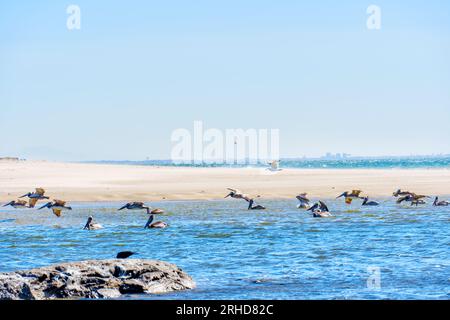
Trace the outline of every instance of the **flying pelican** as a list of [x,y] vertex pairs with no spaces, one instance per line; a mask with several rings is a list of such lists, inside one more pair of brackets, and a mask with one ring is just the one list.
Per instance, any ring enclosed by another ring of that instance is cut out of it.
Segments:
[[231,188],[226,188],[230,191],[229,194],[224,197],[224,198],[231,197],[235,199],[243,199],[247,201],[247,202],[251,202],[249,201],[252,200],[249,196],[241,192],[240,190]]
[[144,225],[144,229],[149,228],[164,228],[168,227],[168,224],[164,222],[160,221],[153,222],[154,218],[154,216],[155,215],[151,214],[145,226]]
[[96,223],[93,222],[93,217],[91,216],[89,216],[86,224],[83,229],[84,230],[96,230],[101,229],[104,227],[100,224]]
[[346,204],[351,204],[353,199],[361,199],[360,194],[363,192],[360,190],[352,190],[352,192],[351,193],[347,191],[342,194],[335,199],[337,199],[343,197],[345,197],[345,200]]
[[298,207],[296,208],[307,209],[311,206],[309,206],[310,201],[307,197],[307,193],[303,193],[296,196],[296,199],[298,199],[300,203],[296,206]]
[[407,202],[411,202],[411,206],[415,205],[417,206],[420,204],[425,204],[426,202],[422,199],[424,198],[428,198],[428,196],[424,195],[418,195],[414,193],[410,193],[410,194],[404,196],[398,199],[397,202],[399,204],[405,201]]
[[154,209],[150,211],[151,208],[147,206],[142,202],[129,202],[117,210],[119,211],[124,209],[131,210],[146,210],[147,212],[147,214],[162,214],[164,211],[160,209]]
[[45,196],[44,197],[45,191],[43,188],[36,188],[34,193],[30,192],[20,197],[21,198],[28,197],[29,199],[29,206],[30,208],[34,208],[34,207],[38,201],[39,200],[45,199],[49,199],[49,197]]
[[312,211],[313,215],[313,217],[330,217],[332,216],[328,208],[324,202],[320,201],[319,202],[314,204],[311,208],[307,209],[307,211]]
[[60,217],[63,210],[71,210],[73,209],[69,206],[66,206],[66,202],[61,200],[56,200],[56,198],[53,202],[49,202],[38,209],[39,210],[46,208],[52,209],[53,213],[58,217]]
[[116,257],[118,259],[125,259],[131,256],[132,255],[137,254],[136,252],[126,251],[122,252],[119,252]]
[[250,199],[249,203],[248,210],[263,210],[267,209],[265,207],[261,205],[257,205],[253,206],[254,200],[252,199]]
[[440,201],[439,203],[439,199],[436,195],[433,205],[434,206],[449,206],[450,204],[450,202],[448,201]]
[[14,200],[4,205],[2,207],[11,206],[17,209],[18,208],[27,208],[27,202],[23,200]]
[[402,197],[413,194],[412,192],[407,191],[403,191],[400,189],[399,189],[393,193],[393,196],[396,197],[402,196]]
[[378,206],[379,204],[378,202],[374,201],[369,201],[369,197],[365,197],[363,198],[364,200],[362,204],[364,206]]

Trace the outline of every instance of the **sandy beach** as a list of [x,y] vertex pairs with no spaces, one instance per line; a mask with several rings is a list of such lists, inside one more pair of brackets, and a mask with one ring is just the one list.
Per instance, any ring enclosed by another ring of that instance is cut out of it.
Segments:
[[191,200],[220,199],[224,197],[227,187],[237,188],[251,195],[274,199],[293,198],[297,193],[306,192],[312,197],[333,198],[342,191],[358,188],[373,197],[386,197],[391,195],[395,188],[400,188],[430,195],[450,195],[450,170],[440,169],[287,169],[274,173],[266,170],[254,168],[207,168],[139,166],[100,164],[70,163],[62,163],[42,161],[0,161],[0,201],[9,201],[37,187],[43,187],[51,197],[72,201],[130,201]]

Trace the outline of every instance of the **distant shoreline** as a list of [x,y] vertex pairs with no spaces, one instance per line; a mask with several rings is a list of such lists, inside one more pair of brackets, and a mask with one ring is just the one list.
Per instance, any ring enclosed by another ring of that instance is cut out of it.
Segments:
[[278,172],[271,172],[262,168],[212,168],[126,165],[53,162],[45,161],[29,161],[9,162],[0,162],[0,182],[2,186],[0,193],[0,202],[11,201],[37,187],[45,188],[49,197],[69,201],[153,201],[176,200],[208,200],[223,199],[228,187],[237,188],[252,196],[260,196],[267,199],[294,199],[297,194],[306,192],[313,198],[334,198],[343,191],[357,188],[362,190],[371,197],[389,197],[398,188],[429,195],[446,195],[450,193],[450,169],[425,169],[420,168],[412,169],[284,169]]
[[[296,168],[305,169],[376,169],[387,169],[436,168],[450,168],[450,156],[442,155],[437,156],[383,157],[357,157],[333,159],[323,158],[297,158],[281,159],[280,166],[286,169],[292,169]],[[195,167],[218,168],[263,168],[267,167],[266,162],[248,161],[241,163],[224,163],[206,162],[197,164],[195,163],[174,163],[170,160],[150,160],[132,161],[128,160],[118,161],[112,161],[104,160],[102,161],[86,161],[78,163],[108,164],[125,165],[159,166],[178,167]]]

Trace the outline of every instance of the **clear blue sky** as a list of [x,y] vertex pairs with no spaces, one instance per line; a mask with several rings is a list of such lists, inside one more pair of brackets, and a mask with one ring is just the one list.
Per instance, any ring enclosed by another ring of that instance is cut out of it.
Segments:
[[[396,155],[450,153],[450,1],[418,1],[311,1],[307,4],[297,1],[240,0],[200,1],[30,1],[0,1],[0,155],[61,160],[77,160],[169,158],[171,148],[170,133],[177,128],[192,128],[193,120],[202,120],[207,128],[280,128],[281,157],[316,156],[328,152],[345,152],[357,155]],[[366,28],[366,9],[371,4],[379,5],[382,11],[382,30],[372,32]],[[81,31],[68,31],[66,27],[66,8],[71,3],[81,7]]]

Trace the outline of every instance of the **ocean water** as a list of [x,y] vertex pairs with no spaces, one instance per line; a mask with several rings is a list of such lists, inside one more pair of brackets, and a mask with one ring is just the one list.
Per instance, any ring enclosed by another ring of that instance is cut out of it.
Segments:
[[[285,168],[295,168],[316,169],[320,168],[339,169],[398,169],[427,168],[445,168],[450,169],[450,156],[431,156],[427,157],[404,157],[382,158],[354,158],[330,160],[324,159],[281,159],[280,167]],[[234,164],[220,164],[211,163],[191,164],[187,163],[183,164],[175,164],[169,160],[150,160],[146,161],[98,161],[94,163],[108,163],[128,165],[171,166],[204,167],[267,167],[267,164],[263,163],[251,164],[252,163]]]
[[[127,250],[137,251],[139,258],[158,259],[177,264],[194,278],[198,287],[193,290],[153,296],[143,295],[122,297],[126,299],[450,299],[450,207],[435,208],[430,205],[415,207],[397,205],[392,198],[380,199],[382,205],[378,207],[360,207],[359,201],[347,207],[342,201],[332,200],[326,202],[335,216],[330,218],[314,218],[306,211],[296,208],[296,200],[260,201],[269,209],[264,211],[247,211],[245,202],[232,199],[217,201],[174,201],[151,204],[166,210],[167,214],[157,217],[170,225],[165,229],[143,230],[147,217],[144,212],[130,211],[116,211],[121,203],[71,203],[74,209],[60,218],[55,217],[49,210],[17,209],[0,209],[0,272],[4,272],[78,260],[114,258],[117,252]],[[103,230],[89,231],[81,230],[89,214],[104,226]],[[380,288],[368,287],[367,283],[373,269],[379,270]]]

